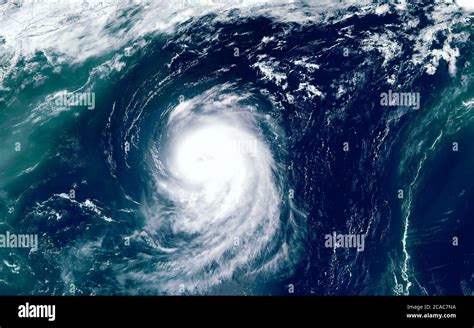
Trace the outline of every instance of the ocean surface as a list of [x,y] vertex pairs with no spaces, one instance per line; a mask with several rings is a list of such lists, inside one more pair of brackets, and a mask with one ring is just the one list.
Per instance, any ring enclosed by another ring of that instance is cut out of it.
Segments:
[[[473,5],[468,1],[261,1],[257,0],[201,1],[96,1],[0,1],[0,233],[37,235],[37,248],[0,247],[0,295],[473,295],[474,289],[474,119]],[[327,235],[363,236],[363,249],[346,246],[326,247]],[[392,102],[381,101],[390,93]]]

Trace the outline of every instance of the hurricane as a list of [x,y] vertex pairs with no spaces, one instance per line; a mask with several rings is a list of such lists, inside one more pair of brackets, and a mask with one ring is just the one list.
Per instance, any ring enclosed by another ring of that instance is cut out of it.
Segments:
[[[148,120],[144,113],[140,123],[154,122],[144,129],[149,131],[143,142],[136,142],[119,150],[119,158],[127,165],[127,159],[136,149],[143,164],[145,201],[140,207],[145,219],[144,223],[150,243],[154,265],[154,270],[145,274],[140,270],[128,270],[120,276],[120,280],[138,280],[147,286],[151,283],[162,291],[172,293],[195,292],[199,293],[239,274],[239,271],[250,271],[252,276],[281,269],[295,260],[289,256],[296,256],[301,233],[291,232],[301,230],[297,221],[302,215],[293,205],[287,189],[287,171],[283,164],[286,148],[283,135],[276,123],[264,110],[264,105],[250,91],[243,93],[230,85],[218,84],[186,101],[180,96],[166,106],[167,110],[153,114]],[[143,131],[136,126],[135,133],[123,140],[139,140]],[[142,104],[154,107],[149,102],[157,93],[153,95],[146,94]],[[150,264],[150,258],[138,259],[137,266]],[[133,122],[120,127],[128,130],[135,127]],[[115,161],[110,161],[110,168],[116,167]],[[128,103],[124,110],[132,107]]]
[[[0,2],[0,271],[0,295],[471,295],[474,291],[472,224],[474,115],[472,22],[474,9],[469,1],[431,0],[404,1],[248,0],[126,1],[19,0]],[[18,241],[32,237],[38,245]]]

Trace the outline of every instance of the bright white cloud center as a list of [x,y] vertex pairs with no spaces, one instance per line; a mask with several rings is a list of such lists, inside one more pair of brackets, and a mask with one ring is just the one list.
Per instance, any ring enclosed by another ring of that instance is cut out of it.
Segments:
[[176,165],[176,172],[177,176],[190,182],[199,183],[208,183],[218,181],[226,181],[245,170],[245,162],[248,155],[240,145],[251,138],[245,136],[245,132],[236,129],[226,124],[212,124],[196,128],[184,136],[177,142],[174,161]]

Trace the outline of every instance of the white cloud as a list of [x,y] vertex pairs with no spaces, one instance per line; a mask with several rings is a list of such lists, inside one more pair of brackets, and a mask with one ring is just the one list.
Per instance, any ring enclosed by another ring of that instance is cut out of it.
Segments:
[[474,1],[472,0],[456,0],[456,3],[461,7],[469,11],[474,11]]

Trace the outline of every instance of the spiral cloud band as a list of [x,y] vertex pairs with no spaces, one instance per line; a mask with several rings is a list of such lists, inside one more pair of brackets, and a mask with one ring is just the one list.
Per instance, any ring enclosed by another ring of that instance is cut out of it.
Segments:
[[146,214],[145,230],[153,245],[154,251],[155,271],[137,274],[131,270],[123,276],[124,280],[153,282],[157,289],[165,293],[202,293],[219,284],[242,273],[241,279],[264,275],[265,271],[281,270],[296,259],[297,245],[289,246],[295,239],[287,234],[289,230],[296,230],[296,213],[286,185],[285,166],[280,163],[284,156],[284,140],[276,124],[270,116],[259,112],[255,104],[251,104],[251,94],[228,93],[226,85],[215,87],[189,100],[182,100],[168,111],[165,123],[144,156],[147,170],[150,177],[149,193],[150,197],[143,209]]

